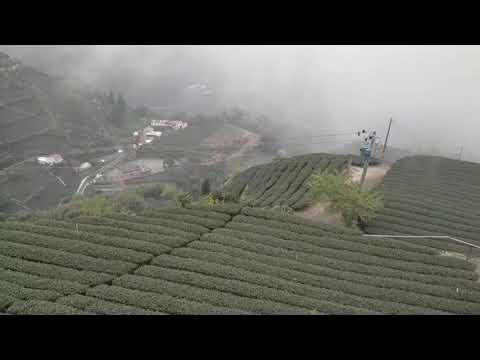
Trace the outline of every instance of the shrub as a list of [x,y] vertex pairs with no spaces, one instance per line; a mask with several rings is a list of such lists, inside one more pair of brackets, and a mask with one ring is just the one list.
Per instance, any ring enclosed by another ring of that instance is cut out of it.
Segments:
[[340,212],[346,225],[350,227],[359,220],[363,223],[370,221],[382,207],[382,197],[380,193],[365,192],[361,190],[360,186],[344,175],[327,174],[313,175],[310,186],[312,193],[317,200],[324,201],[328,201],[330,210],[336,212]]
[[113,206],[115,210],[125,210],[133,212],[139,212],[145,209],[146,204],[143,198],[139,195],[133,192],[123,191],[116,195],[112,198]]
[[158,200],[162,199],[163,194],[166,189],[166,187],[162,184],[154,184],[156,185],[144,186],[143,186],[136,190],[139,194],[146,198],[153,198]]
[[113,202],[109,199],[103,196],[97,196],[89,198],[82,198],[78,197],[73,199],[65,208],[65,212],[74,212],[81,215],[86,216],[103,216],[110,213],[114,212],[115,208]]
[[192,193],[188,192],[180,192],[175,195],[175,200],[178,206],[182,208],[184,208],[189,204],[192,202]]

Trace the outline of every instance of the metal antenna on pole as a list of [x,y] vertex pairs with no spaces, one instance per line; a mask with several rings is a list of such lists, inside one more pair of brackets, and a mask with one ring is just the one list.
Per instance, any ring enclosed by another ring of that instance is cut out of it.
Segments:
[[376,134],[376,131],[370,131],[368,141],[369,139],[369,143],[367,151],[364,159],[362,176],[360,182],[360,189],[362,189],[366,175],[368,168],[371,157],[372,159],[372,154],[374,154],[374,148],[376,145],[376,141],[378,138]]

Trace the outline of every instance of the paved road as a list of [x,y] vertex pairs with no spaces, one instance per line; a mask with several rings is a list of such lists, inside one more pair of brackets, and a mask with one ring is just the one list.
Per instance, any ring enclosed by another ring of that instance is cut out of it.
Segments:
[[101,168],[96,171],[95,173],[87,175],[83,178],[76,192],[77,195],[83,195],[86,188],[90,185],[91,185],[97,174],[101,174],[102,173],[107,169],[111,168],[115,166],[124,159],[128,156],[129,152],[125,151],[122,153],[118,154],[118,156],[113,160],[105,165]]

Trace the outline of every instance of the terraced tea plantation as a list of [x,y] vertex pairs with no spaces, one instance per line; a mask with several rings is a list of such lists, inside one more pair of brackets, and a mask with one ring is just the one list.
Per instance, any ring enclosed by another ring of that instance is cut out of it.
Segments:
[[210,207],[192,206],[188,209],[170,208],[144,212],[134,217],[120,214],[101,218],[81,217],[68,221],[43,218],[30,222],[0,222],[0,313],[13,314],[329,314],[480,314],[480,286],[474,264],[464,260],[439,255],[437,248],[400,241],[363,237],[357,231],[337,226],[310,223],[306,220],[272,211],[232,205]]
[[311,175],[315,172],[320,172],[335,171],[340,172],[347,168],[350,157],[345,155],[315,154],[309,154],[278,160],[270,163],[252,167],[235,176],[225,187],[227,194],[235,198],[240,198],[245,199],[251,205],[257,207],[272,207],[278,205],[288,206],[296,210],[300,210],[309,204],[313,197],[309,189],[308,184]]
[[[402,159],[396,162],[386,176],[380,189],[384,195],[384,208],[376,219],[366,228],[366,232],[372,234],[440,235],[447,235],[480,245],[480,165],[478,164],[437,157],[416,156]],[[451,246],[451,242],[429,239],[412,239],[417,243],[447,249]]]

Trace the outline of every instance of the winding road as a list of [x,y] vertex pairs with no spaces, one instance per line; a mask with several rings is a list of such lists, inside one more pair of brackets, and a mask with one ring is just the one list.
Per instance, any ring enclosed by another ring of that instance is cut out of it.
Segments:
[[[116,158],[99,169],[94,173],[92,174],[87,175],[82,179],[76,192],[76,195],[83,195],[85,190],[88,186],[92,184],[92,179],[95,179],[96,175],[100,174],[106,170],[115,166],[126,157],[130,153],[126,151],[119,153],[119,154]],[[135,150],[131,150],[129,151],[133,151]]]

